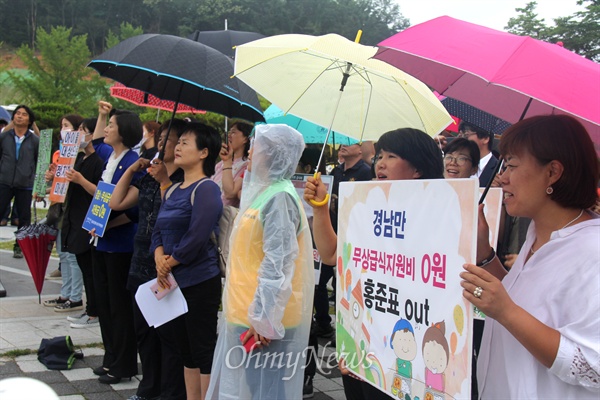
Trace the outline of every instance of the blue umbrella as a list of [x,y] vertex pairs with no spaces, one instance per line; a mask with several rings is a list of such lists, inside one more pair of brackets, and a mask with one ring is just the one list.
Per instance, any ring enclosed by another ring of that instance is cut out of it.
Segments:
[[[326,140],[328,129],[290,114],[286,114],[279,108],[273,104],[264,112],[265,121],[269,124],[285,124],[297,130],[303,135],[305,143],[310,144],[323,144]],[[334,144],[349,145],[357,143],[359,142],[354,139],[337,132],[332,131],[332,133],[329,137],[328,144]]]
[[0,108],[0,119],[3,119],[7,121],[5,122],[10,122],[12,118],[12,116],[5,108],[1,107]]

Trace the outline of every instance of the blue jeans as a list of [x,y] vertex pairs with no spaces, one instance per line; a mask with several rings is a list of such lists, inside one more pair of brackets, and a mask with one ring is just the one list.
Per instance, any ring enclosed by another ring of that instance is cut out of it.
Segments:
[[61,297],[71,300],[73,302],[78,302],[82,300],[83,284],[83,274],[77,262],[76,255],[71,253],[60,251],[61,247],[61,234],[60,230],[57,236],[56,244],[59,255],[62,278]]

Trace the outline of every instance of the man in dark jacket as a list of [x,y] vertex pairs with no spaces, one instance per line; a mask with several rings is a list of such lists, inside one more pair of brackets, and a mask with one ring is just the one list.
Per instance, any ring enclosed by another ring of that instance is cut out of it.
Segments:
[[[14,197],[19,217],[19,228],[30,224],[31,214],[30,208],[38,154],[39,139],[33,132],[31,128],[35,121],[34,114],[30,108],[24,105],[18,105],[13,112],[12,119],[13,128],[0,133],[0,210],[5,210]],[[13,258],[22,258],[21,249],[15,241]]]

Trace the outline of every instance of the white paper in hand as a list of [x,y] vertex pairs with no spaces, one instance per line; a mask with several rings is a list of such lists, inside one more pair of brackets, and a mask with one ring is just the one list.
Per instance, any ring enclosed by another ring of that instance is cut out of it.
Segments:
[[140,285],[135,295],[136,302],[149,326],[158,327],[172,320],[181,315],[185,314],[188,310],[187,303],[179,287],[176,287],[173,291],[159,301],[149,288],[158,280],[154,279],[144,284]]

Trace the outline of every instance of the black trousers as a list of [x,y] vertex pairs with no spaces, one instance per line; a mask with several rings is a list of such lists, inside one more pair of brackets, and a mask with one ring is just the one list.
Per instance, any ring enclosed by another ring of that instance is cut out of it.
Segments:
[[26,225],[29,225],[31,221],[31,212],[32,190],[14,188],[8,185],[0,184],[0,209],[3,213],[9,206],[14,196],[14,204],[16,207],[19,218],[19,228]]
[[149,327],[134,298],[132,296],[134,325],[137,341],[138,352],[140,357],[143,377],[137,389],[137,395],[146,398],[155,398],[159,397],[163,400],[186,400],[186,395],[183,361],[176,346],[177,340],[176,324],[169,322],[157,328]]
[[86,313],[88,316],[97,317],[98,313],[96,302],[96,297],[93,276],[93,272],[92,249],[76,255],[77,262],[82,272],[83,280],[86,296]]
[[199,368],[202,374],[210,374],[217,340],[217,319],[218,311],[221,300],[221,277],[218,275],[214,277],[195,285],[181,289],[188,306],[189,311],[171,322],[176,325],[177,337],[177,347],[182,357],[185,368]]
[[322,264],[321,268],[319,281],[316,287],[314,295],[315,320],[318,326],[323,327],[329,326],[332,320],[329,314],[329,302],[327,288],[327,284],[330,279],[334,277],[334,267],[329,265]]
[[130,291],[126,287],[132,253],[112,253],[93,250],[93,274],[96,302],[102,338],[105,349],[103,366],[109,369],[109,374],[116,377],[130,377],[137,374],[137,361],[136,340],[133,322],[133,311]]

